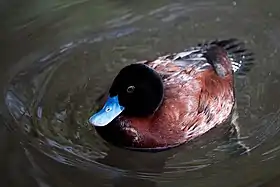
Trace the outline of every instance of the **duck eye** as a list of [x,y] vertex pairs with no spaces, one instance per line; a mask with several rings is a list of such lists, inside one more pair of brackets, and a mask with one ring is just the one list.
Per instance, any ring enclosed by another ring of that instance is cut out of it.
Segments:
[[135,88],[134,86],[129,86],[127,89],[127,93],[133,93]]

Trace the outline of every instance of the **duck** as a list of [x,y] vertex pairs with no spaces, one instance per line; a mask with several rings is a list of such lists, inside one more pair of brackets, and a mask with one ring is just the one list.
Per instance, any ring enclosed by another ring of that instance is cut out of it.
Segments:
[[100,108],[89,117],[89,123],[94,126],[98,134],[105,140],[114,145],[133,150],[152,151],[164,150],[176,147],[187,143],[197,138],[210,131],[210,130],[223,124],[230,118],[236,101],[235,97],[234,80],[235,76],[244,76],[252,67],[254,58],[253,53],[246,49],[244,42],[234,38],[229,39],[215,40],[198,44],[194,47],[190,47],[178,53],[172,53],[150,60],[141,61],[128,65],[121,69],[114,79],[110,88],[104,96],[104,101],[100,106]]

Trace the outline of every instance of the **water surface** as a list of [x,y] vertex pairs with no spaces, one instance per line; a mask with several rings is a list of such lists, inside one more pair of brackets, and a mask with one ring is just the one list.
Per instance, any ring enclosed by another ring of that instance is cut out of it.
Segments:
[[[280,93],[279,70],[279,13],[276,2],[251,0],[245,1],[178,1],[129,1],[121,0],[111,1],[66,0],[36,1],[31,0],[23,2],[10,1],[1,5],[2,18],[0,36],[1,75],[0,84],[2,89],[1,112],[1,148],[1,174],[3,186],[129,186],[190,186],[195,187],[206,186],[210,187],[223,186],[233,187],[264,186],[276,186],[280,172],[278,168],[280,152],[280,114],[278,97]],[[97,100],[108,87],[119,70],[126,65],[140,60],[149,59],[172,52],[177,52],[201,42],[214,39],[235,37],[245,42],[247,47],[256,53],[256,66],[247,76],[236,80],[236,92],[242,140],[250,149],[250,155],[233,155],[226,149],[229,145],[225,138],[223,129],[216,129],[197,140],[176,149],[158,153],[141,153],[124,150],[112,146],[101,139],[86,119],[98,108]]]

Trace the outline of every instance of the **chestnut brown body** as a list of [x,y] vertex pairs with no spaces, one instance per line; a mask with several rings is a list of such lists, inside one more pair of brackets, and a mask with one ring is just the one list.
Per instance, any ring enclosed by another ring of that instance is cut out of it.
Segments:
[[[162,78],[164,89],[164,98],[160,107],[153,114],[146,117],[137,117],[122,115],[122,114],[115,119],[108,125],[104,127],[95,127],[102,137],[115,144],[136,149],[161,149],[173,147],[182,144],[199,136],[205,133],[214,127],[221,124],[228,119],[232,111],[235,102],[233,81],[234,77],[233,67],[232,63],[241,58],[245,60],[249,59],[244,52],[240,50],[236,52],[236,56],[231,57],[225,46],[229,44],[232,46],[229,41],[227,44],[219,43],[215,43],[205,47],[198,47],[181,53],[164,56],[152,61],[148,61],[138,62],[144,64],[155,70]],[[236,46],[229,49],[236,48]]]

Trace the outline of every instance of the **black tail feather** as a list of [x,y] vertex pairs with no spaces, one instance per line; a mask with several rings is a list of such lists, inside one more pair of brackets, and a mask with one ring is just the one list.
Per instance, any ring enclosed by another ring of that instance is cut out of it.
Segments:
[[239,75],[243,75],[251,69],[254,64],[254,54],[247,49],[245,48],[245,44],[237,39],[233,38],[225,40],[216,40],[206,44],[207,45],[216,45],[221,47],[226,50],[230,59],[232,63],[232,69],[235,73]]

